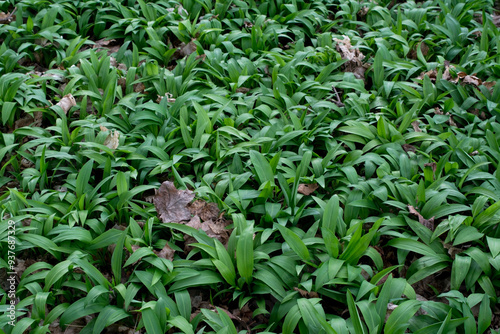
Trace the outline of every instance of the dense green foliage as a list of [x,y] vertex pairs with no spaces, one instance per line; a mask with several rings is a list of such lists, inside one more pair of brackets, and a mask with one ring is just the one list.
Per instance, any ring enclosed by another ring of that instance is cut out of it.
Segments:
[[[271,0],[267,1],[211,0],[148,1],[0,0],[0,104],[2,133],[0,137],[0,269],[0,327],[7,333],[58,333],[60,327],[83,333],[118,332],[119,327],[142,333],[282,333],[481,333],[498,328],[497,308],[500,285],[500,132],[500,34],[491,0],[441,0],[397,3],[386,0]],[[216,204],[224,215],[230,238],[217,238],[205,231],[160,217],[151,196],[168,179],[179,189],[192,190],[198,199]],[[9,220],[16,223],[15,249],[18,299],[15,328],[9,325],[5,270],[9,270]]]

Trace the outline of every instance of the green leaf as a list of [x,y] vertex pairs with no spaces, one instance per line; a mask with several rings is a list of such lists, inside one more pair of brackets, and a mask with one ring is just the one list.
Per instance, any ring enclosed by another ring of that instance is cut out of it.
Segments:
[[396,307],[392,313],[387,320],[384,329],[384,334],[404,334],[409,325],[408,322],[419,309],[422,302],[415,300],[407,300]]
[[299,237],[299,236],[289,229],[281,225],[277,224],[276,225],[284,239],[290,247],[299,257],[305,261],[310,261],[311,257],[306,245],[304,243]]

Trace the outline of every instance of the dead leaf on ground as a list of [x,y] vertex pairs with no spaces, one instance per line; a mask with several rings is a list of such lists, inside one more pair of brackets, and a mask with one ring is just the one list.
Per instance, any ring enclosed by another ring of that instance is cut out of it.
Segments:
[[72,94],[68,94],[64,96],[56,105],[61,107],[62,108],[64,113],[67,114],[68,112],[72,107],[77,105],[76,102],[76,101]]
[[240,87],[236,89],[236,92],[245,94],[249,92],[251,90],[248,88],[244,87]]
[[106,49],[109,57],[112,53],[117,53],[119,50],[121,46],[116,43],[118,42],[114,39],[107,40],[105,39],[101,39],[97,41],[96,41],[94,46],[92,47],[95,49]]
[[486,87],[492,94],[493,92],[493,90],[497,82],[495,81],[485,81],[487,82],[483,82],[482,85]]
[[157,95],[158,97],[156,101],[158,103],[160,103],[165,97],[167,100],[167,102],[174,103],[176,100],[171,93],[167,92],[164,96]]
[[181,57],[189,56],[190,54],[194,53],[197,49],[197,48],[196,44],[192,41],[186,45],[185,43],[181,43],[179,47],[180,47],[180,53]]
[[359,79],[365,80],[364,74],[366,70],[368,65],[362,63],[365,56],[359,49],[355,49],[352,47],[350,38],[344,35],[342,40],[336,38],[332,39],[337,43],[336,47],[337,51],[341,54],[342,59],[346,59],[348,61],[342,65],[346,72],[350,72],[354,73],[355,77]]
[[425,76],[428,76],[431,81],[435,81],[437,77],[437,71],[435,69],[426,72],[422,72],[417,78],[421,80],[423,80]]
[[220,211],[218,207],[215,203],[208,203],[202,200],[197,200],[188,205],[188,209],[193,216],[199,216],[202,221],[207,221],[212,220],[214,221],[218,219]]
[[493,14],[492,16],[492,20],[496,27],[500,28],[500,15]]
[[[429,48],[425,42],[420,42],[419,44],[420,50],[422,54],[424,57],[428,54],[429,50]],[[415,60],[418,59],[418,54],[417,50],[418,44],[414,46],[414,47],[411,51],[409,56],[410,58]]]
[[312,194],[315,190],[319,188],[318,184],[314,183],[312,184],[299,184],[298,191],[300,193],[304,195],[308,195]]
[[194,192],[187,190],[178,190],[171,181],[165,181],[155,193],[153,200],[155,207],[161,221],[165,223],[176,222],[174,223],[179,223],[183,221],[187,221],[191,219],[191,214],[187,207],[189,203],[193,200],[195,196]]
[[166,259],[172,261],[174,260],[174,256],[175,250],[172,249],[167,242],[161,251],[154,251],[154,252],[158,257]]
[[134,89],[134,92],[139,93],[144,93],[145,89],[145,85],[141,82],[138,83],[133,85]]
[[[218,239],[223,245],[227,244],[229,237],[230,231],[225,228],[230,224],[222,216],[216,220],[209,220],[202,222],[201,221],[199,216],[194,216],[186,225],[194,228],[199,230],[203,230],[209,237]],[[189,244],[197,241],[191,237],[186,235],[184,238],[185,242],[186,250],[189,250]]]
[[103,144],[104,145],[111,149],[115,149],[118,148],[119,144],[119,138],[120,134],[117,130],[113,131],[108,130],[106,127],[102,126],[100,126],[100,130],[103,132],[107,132],[109,131],[110,133],[106,138]]
[[8,13],[0,12],[0,24],[8,24],[15,20],[16,19],[16,15],[13,14],[16,12],[17,8],[13,8],[15,9],[12,12]]
[[412,125],[415,132],[422,132],[422,131],[419,126],[419,121],[417,120],[411,123],[411,125]]
[[482,80],[480,79],[475,75],[466,75],[463,79],[463,83],[473,85],[477,87],[482,84]]
[[16,129],[27,126],[36,127],[41,127],[43,115],[41,111],[37,111],[33,113],[33,116],[26,114],[21,118],[14,122],[14,128]]
[[294,286],[294,290],[298,292],[304,298],[318,298],[319,296],[317,292],[313,291],[309,292],[305,290],[295,287]]
[[408,144],[403,144],[402,147],[404,151],[408,153],[409,152],[414,152],[414,153],[416,152],[416,148],[412,145]]
[[435,217],[433,217],[427,220],[413,207],[414,206],[408,205],[409,213],[417,217],[419,222],[420,223],[431,230],[432,231],[434,231],[434,223]]
[[435,107],[434,109],[434,113],[437,115],[443,115],[443,113],[439,107]]

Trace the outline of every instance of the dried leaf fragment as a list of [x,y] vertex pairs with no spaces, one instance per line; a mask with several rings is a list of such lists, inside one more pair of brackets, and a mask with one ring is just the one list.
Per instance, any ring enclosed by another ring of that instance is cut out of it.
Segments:
[[61,107],[63,110],[66,115],[68,112],[72,107],[77,105],[76,102],[76,101],[72,94],[68,94],[64,96],[56,105]]
[[[106,138],[103,144],[104,145],[111,149],[115,149],[118,148],[119,144],[119,139],[120,133],[116,130],[114,131],[110,131],[110,133]],[[109,131],[106,127],[102,126],[100,126],[100,130],[103,132],[107,132]]]
[[358,49],[353,49],[350,39],[348,36],[343,35],[344,40],[341,40],[336,38],[332,39],[337,43],[336,47],[337,51],[341,54],[342,59],[346,59],[348,61],[342,65],[346,72],[352,72],[356,78],[360,79],[365,80],[364,74],[367,68],[365,63],[363,65],[364,54]]
[[433,217],[427,220],[413,207],[414,206],[408,205],[409,213],[417,217],[419,222],[420,223],[431,230],[432,231],[434,231],[434,221],[435,217]]
[[171,181],[165,181],[155,193],[153,200],[155,207],[161,221],[165,223],[173,222],[178,223],[183,221],[187,221],[191,219],[191,214],[187,207],[188,204],[193,200],[195,196],[194,192],[187,190],[178,190]]
[[415,132],[422,132],[422,131],[419,126],[419,121],[417,120],[411,123],[411,125],[412,125]]
[[0,12],[0,24],[8,24],[12,22],[12,21],[16,19],[16,15],[13,14],[16,12],[17,8],[16,8],[10,13],[8,13]]
[[299,184],[298,191],[300,193],[304,195],[308,195],[312,194],[315,190],[319,188],[318,184],[314,183],[312,184]]
[[294,290],[298,292],[304,298],[318,298],[319,296],[317,292],[313,291],[309,292],[305,290],[295,287],[294,286]]
[[154,252],[158,257],[166,259],[172,261],[174,260],[174,256],[175,250],[172,249],[167,242],[161,251],[154,251]]
[[188,56],[193,53],[197,50],[196,44],[192,41],[186,45],[185,43],[181,43],[180,48],[180,54],[182,57],[187,56]]

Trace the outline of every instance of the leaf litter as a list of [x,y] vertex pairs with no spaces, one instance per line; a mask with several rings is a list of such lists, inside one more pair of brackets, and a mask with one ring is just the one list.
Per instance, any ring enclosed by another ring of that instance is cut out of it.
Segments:
[[[230,224],[224,217],[224,213],[220,211],[215,203],[208,203],[202,200],[197,200],[191,203],[195,196],[194,192],[190,190],[178,190],[171,181],[164,181],[153,198],[153,202],[160,219],[164,223],[180,223],[205,232],[209,237],[218,239],[225,246],[229,238],[230,231],[225,228]],[[187,235],[183,238],[185,239],[186,249],[189,249],[187,245],[197,240]]]

